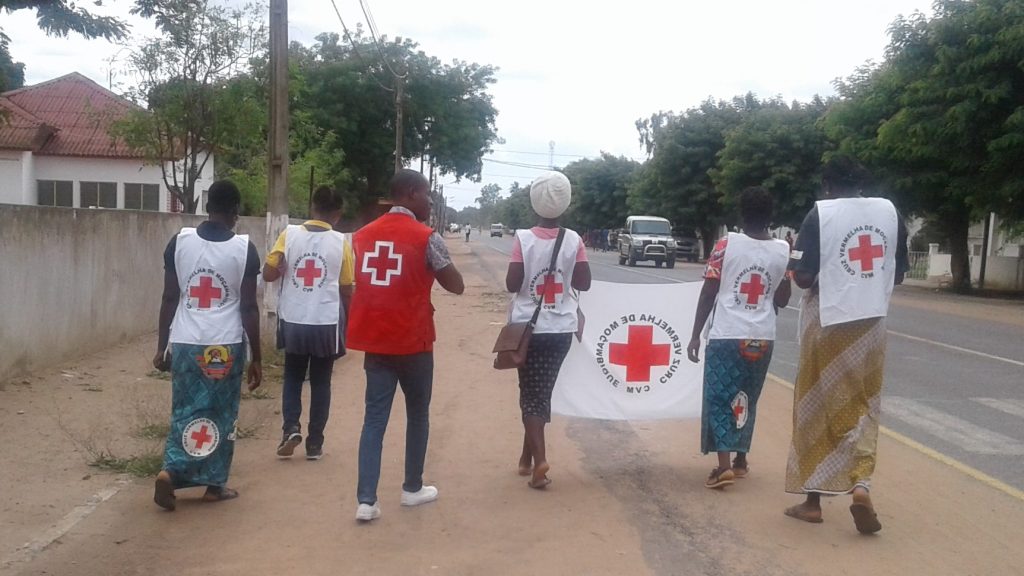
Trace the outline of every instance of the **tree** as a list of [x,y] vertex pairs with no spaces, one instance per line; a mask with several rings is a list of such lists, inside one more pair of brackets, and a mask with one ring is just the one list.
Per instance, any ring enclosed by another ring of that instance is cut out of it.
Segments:
[[0,34],[0,92],[16,89],[24,86],[24,75],[25,67],[24,63],[14,61],[9,52],[9,40]]
[[186,212],[194,213],[199,202],[194,185],[212,156],[242,142],[250,143],[259,139],[265,105],[258,96],[231,81],[242,74],[252,58],[265,49],[266,30],[262,7],[252,4],[234,8],[204,0],[139,0],[132,12],[155,20],[164,36],[147,40],[135,49],[129,58],[129,66],[138,81],[128,95],[135,102],[148,104],[148,110],[137,110],[116,126],[114,131],[131,146],[143,152],[148,162],[161,166],[165,185],[180,201]]
[[[61,0],[0,0],[0,8],[8,13],[23,9],[32,9],[36,11],[38,25],[47,35],[65,37],[72,31],[88,38],[103,38],[107,40],[123,40],[127,35],[127,25],[119,19],[112,17],[95,15],[84,8],[79,8],[75,1]],[[95,5],[101,5],[103,0],[95,0]],[[145,4],[146,0],[139,0],[137,4]]]
[[728,133],[724,147],[718,154],[717,167],[711,171],[711,179],[722,195],[721,202],[724,206],[729,224],[738,224],[738,198],[741,191],[749,186],[761,186],[771,192],[775,200],[774,224],[798,227],[815,200],[820,187],[820,168],[823,155],[827,149],[826,137],[818,122],[828,106],[821,98],[815,97],[810,103],[804,104],[797,102],[788,105],[778,100],[763,102],[760,108],[745,115],[741,123]]
[[573,202],[571,220],[573,224],[583,229],[596,228],[614,228],[620,226],[628,215],[628,189],[641,164],[622,156],[618,157],[602,152],[599,159],[584,159],[573,162],[566,166],[563,171],[573,184]]
[[480,206],[479,221],[479,225],[490,224],[496,208],[501,198],[501,186],[493,183],[485,184],[481,189],[480,196],[474,200]]
[[713,246],[717,229],[724,219],[724,208],[720,201],[720,194],[711,179],[710,173],[716,167],[719,152],[725,147],[726,135],[739,125],[745,112],[754,108],[759,104],[752,94],[726,101],[709,99],[679,116],[661,113],[649,124],[637,123],[642,139],[653,143],[649,147],[652,156],[639,172],[629,193],[629,204],[634,213],[649,213],[669,218],[677,228],[697,231],[704,240],[705,251],[709,252]]
[[[347,44],[341,44],[338,34],[321,34],[312,48],[297,47],[296,61],[306,82],[295,103],[310,113],[312,121],[319,129],[336,134],[338,148],[345,151],[345,165],[359,184],[362,203],[371,203],[384,194],[386,184],[393,171],[396,107],[394,90],[396,80],[380,60],[372,39],[364,37],[358,29]],[[396,71],[407,76],[404,82],[402,160],[406,161],[427,154],[441,176],[479,180],[483,158],[496,138],[495,122],[497,111],[487,90],[495,81],[493,67],[457,61],[447,65],[421,51],[413,40],[398,38],[391,40],[381,38],[383,56]]]
[[529,228],[536,222],[536,216],[532,209],[529,193],[530,186],[521,187],[518,182],[513,182],[510,188],[508,196],[499,200],[493,216],[495,220],[501,222],[512,229]]
[[885,63],[863,71],[843,84],[844,98],[825,118],[829,134],[840,139],[840,150],[852,153],[878,169],[886,184],[895,191],[904,209],[936,219],[948,235],[954,288],[962,292],[970,290],[968,231],[971,221],[995,210],[1010,223],[1024,221],[1024,168],[1019,160],[1024,152],[1024,71],[1019,64],[1024,48],[1024,5],[1015,0],[941,0],[935,3],[931,20],[920,13],[896,20],[890,27],[890,42]]

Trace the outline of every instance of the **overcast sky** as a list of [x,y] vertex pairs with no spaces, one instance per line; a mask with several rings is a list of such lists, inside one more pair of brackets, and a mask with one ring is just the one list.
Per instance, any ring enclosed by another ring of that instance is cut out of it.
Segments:
[[[493,160],[548,165],[549,142],[555,142],[556,166],[604,151],[643,160],[633,121],[661,110],[683,111],[709,97],[727,99],[750,90],[762,97],[806,100],[815,94],[832,95],[831,80],[848,74],[868,59],[881,60],[887,41],[886,29],[897,15],[930,10],[930,0],[701,0],[634,0],[604,4],[581,0],[520,0],[516,2],[492,2],[477,0],[368,0],[380,33],[414,39],[428,53],[446,61],[461,59],[500,67],[492,92],[499,112],[498,131],[506,144],[496,145]],[[118,66],[107,63],[123,48],[98,40],[48,38],[36,28],[32,11],[26,10],[0,16],[0,25],[11,38],[11,56],[25,64],[28,85],[77,70],[103,85],[118,78]],[[320,32],[342,32],[329,0],[290,0],[290,38],[310,45]],[[494,181],[506,190],[515,179],[524,185],[540,172],[486,161],[482,183],[442,179],[451,206],[471,205],[483,184]],[[349,27],[364,21],[358,0],[336,0]],[[132,0],[106,0],[98,12],[127,16]],[[153,35],[153,27],[146,21],[131,19],[135,36]]]

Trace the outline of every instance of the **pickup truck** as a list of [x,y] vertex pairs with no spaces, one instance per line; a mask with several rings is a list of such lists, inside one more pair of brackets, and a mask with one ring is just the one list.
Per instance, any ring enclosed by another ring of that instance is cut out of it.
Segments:
[[618,234],[619,265],[635,266],[637,261],[653,261],[656,267],[660,267],[664,264],[668,268],[674,268],[676,257],[676,243],[672,235],[672,227],[670,222],[664,218],[653,216],[629,216],[622,231]]

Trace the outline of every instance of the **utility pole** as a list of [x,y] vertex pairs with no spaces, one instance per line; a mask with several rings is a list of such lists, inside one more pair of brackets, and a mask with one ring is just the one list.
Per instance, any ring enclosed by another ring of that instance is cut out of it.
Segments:
[[[288,0],[270,0],[269,28],[270,34],[270,108],[268,147],[268,185],[266,253],[269,253],[280,233],[288,226],[288,178],[289,158],[288,145],[289,123],[288,90]],[[262,327],[264,331],[276,329],[276,319],[278,291],[264,285],[264,321]]]
[[399,77],[395,77],[395,84],[396,125],[395,142],[395,174],[402,168],[402,152],[403,130],[403,79]]

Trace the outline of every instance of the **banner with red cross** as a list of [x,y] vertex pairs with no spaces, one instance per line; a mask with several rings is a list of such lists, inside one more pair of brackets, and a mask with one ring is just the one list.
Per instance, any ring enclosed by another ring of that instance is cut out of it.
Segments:
[[700,282],[680,284],[620,284],[594,281],[590,291],[582,293],[580,304],[587,318],[581,344],[574,341],[559,373],[552,400],[552,411],[564,415],[604,419],[631,420],[697,418],[701,412],[703,365],[691,363],[685,355],[701,286]]

